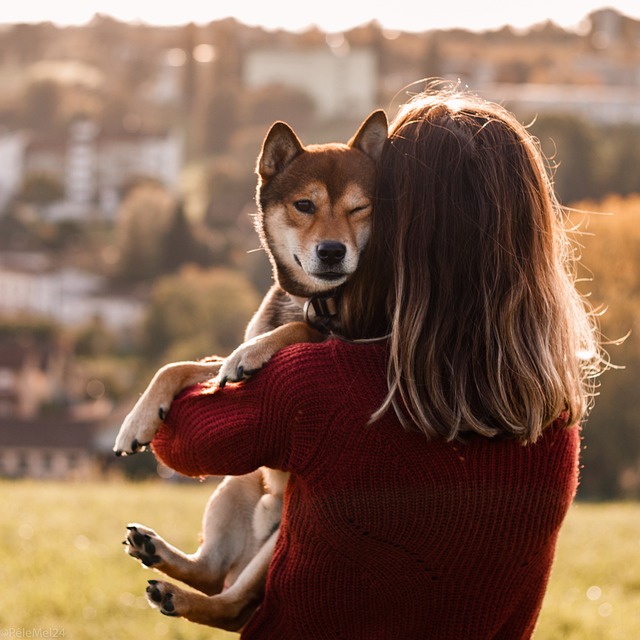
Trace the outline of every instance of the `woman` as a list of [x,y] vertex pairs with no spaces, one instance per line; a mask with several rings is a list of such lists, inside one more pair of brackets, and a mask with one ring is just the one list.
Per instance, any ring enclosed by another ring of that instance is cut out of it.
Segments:
[[453,91],[429,90],[406,104],[390,127],[390,137],[381,160],[371,240],[358,278],[346,293],[344,323],[346,335],[381,339],[357,343],[334,338],[318,345],[302,344],[283,350],[250,381],[207,396],[198,386],[180,395],[154,442],[155,454],[168,466],[188,475],[244,474],[263,465],[291,472],[282,524],[262,603],[241,637],[301,639],[338,638],[396,639],[529,638],[534,630],[551,568],[558,531],[576,491],[578,479],[579,422],[590,406],[593,377],[603,366],[594,322],[574,286],[562,219],[539,150],[524,128],[502,108]]

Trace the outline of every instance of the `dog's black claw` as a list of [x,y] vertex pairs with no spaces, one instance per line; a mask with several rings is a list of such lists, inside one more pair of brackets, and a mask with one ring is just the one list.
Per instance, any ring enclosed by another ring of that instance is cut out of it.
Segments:
[[158,412],[159,419],[162,421],[164,421],[167,415],[163,407],[159,407]]
[[225,376],[221,378],[218,384],[218,387],[221,389],[225,387],[229,377]]
[[237,369],[236,372],[236,381],[241,381],[245,377],[245,373],[244,368],[241,364]]
[[135,438],[134,438],[131,444],[132,455],[138,452],[144,451],[146,448],[150,443],[148,442],[140,442]]
[[116,457],[119,457],[123,456],[123,452],[120,450],[118,450],[114,452]]

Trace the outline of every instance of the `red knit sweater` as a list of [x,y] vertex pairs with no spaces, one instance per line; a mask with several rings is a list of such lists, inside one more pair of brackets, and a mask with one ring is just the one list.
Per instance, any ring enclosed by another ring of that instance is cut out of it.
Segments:
[[553,559],[558,532],[577,487],[579,436],[578,428],[550,427],[535,445],[524,446],[510,440],[493,440],[473,435],[466,444],[429,441],[419,433],[404,431],[391,410],[381,421],[367,427],[368,416],[379,406],[386,392],[386,349],[379,345],[357,345],[331,340],[317,345],[302,344],[285,349],[248,382],[205,396],[197,386],[180,395],[153,443],[156,454],[166,464],[187,476],[242,474],[263,465],[290,471],[281,530],[269,574],[264,602],[245,628],[242,638],[290,640],[346,639],[387,640],[478,640],[488,638],[511,640],[530,637],[538,616]]

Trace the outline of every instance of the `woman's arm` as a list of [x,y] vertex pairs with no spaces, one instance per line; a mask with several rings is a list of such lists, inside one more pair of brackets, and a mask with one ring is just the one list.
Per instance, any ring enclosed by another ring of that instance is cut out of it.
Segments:
[[293,345],[278,352],[268,364],[247,381],[228,385],[214,392],[203,386],[190,387],[175,398],[168,415],[152,443],[153,450],[163,463],[181,473],[192,476],[213,475],[242,475],[263,466],[285,471],[298,472],[314,461],[329,432],[332,416],[351,407],[359,416],[353,420],[365,423],[384,396],[386,351],[384,347],[345,344],[338,340],[328,340],[322,343]]
[[279,426],[287,424],[282,418],[283,409],[274,407],[278,404],[278,396],[274,389],[270,394],[270,376],[260,374],[251,380],[211,392],[210,388],[200,385],[188,388],[177,396],[165,421],[158,431],[152,443],[153,451],[161,462],[180,473],[190,476],[217,475],[242,475],[265,465],[277,468],[283,464],[289,444],[288,432]]

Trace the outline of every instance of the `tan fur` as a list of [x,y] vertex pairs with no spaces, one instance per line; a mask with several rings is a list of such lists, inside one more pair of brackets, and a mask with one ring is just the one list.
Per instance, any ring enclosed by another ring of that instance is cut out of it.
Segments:
[[[300,342],[318,342],[326,335],[306,322],[301,308],[308,297],[333,292],[353,274],[368,240],[376,162],[387,134],[387,119],[382,111],[372,113],[349,143],[303,146],[288,125],[276,122],[267,134],[258,162],[258,214],[256,227],[273,267],[275,283],[246,329],[244,343],[225,359],[213,358],[206,361],[172,363],[159,370],[122,425],[113,450],[120,456],[142,450],[153,438],[177,393],[183,388],[218,376],[219,382],[242,380],[259,369],[281,348]],[[149,602],[167,615],[181,616],[195,622],[231,630],[241,629],[262,599],[268,566],[276,542],[288,473],[262,468],[243,477],[226,477],[209,500],[203,519],[202,543],[194,554],[186,554],[172,546],[151,529],[139,524],[129,524],[125,548],[130,556],[202,592],[195,593],[161,581],[151,581],[147,590]],[[313,211],[304,211],[311,202]]]

